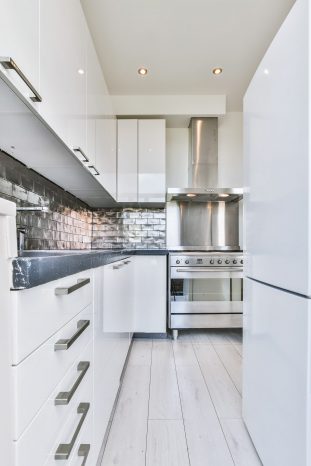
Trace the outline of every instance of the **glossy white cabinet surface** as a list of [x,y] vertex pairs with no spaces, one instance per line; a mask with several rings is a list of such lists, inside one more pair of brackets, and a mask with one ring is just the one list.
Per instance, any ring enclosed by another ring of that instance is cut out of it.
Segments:
[[118,130],[117,146],[118,168],[118,193],[117,198],[118,202],[138,202],[138,123],[138,119],[119,119],[117,128]]
[[[39,26],[40,22],[39,17],[39,6],[40,0],[1,0],[0,5],[1,12],[0,17],[0,57],[11,57],[35,89],[40,93],[39,50]],[[30,98],[34,95],[28,87],[23,82],[14,70],[5,70],[0,66],[1,70],[13,83],[27,99],[31,103],[36,107],[40,106],[40,103],[33,103]]]
[[150,333],[166,333],[167,309],[167,256],[157,256],[147,255],[145,256],[138,256],[134,257],[135,295],[134,303],[135,307],[135,332]]
[[99,172],[98,180],[115,200],[117,196],[117,120],[113,117],[108,118],[96,119],[96,167]]
[[43,0],[40,7],[40,71],[41,91],[43,100],[40,109],[41,114],[56,132],[70,148],[79,147],[86,153],[86,35],[87,28],[86,23],[80,2],[75,0]]
[[255,446],[264,465],[305,466],[310,464],[310,433],[308,422],[310,415],[309,403],[311,386],[310,381],[310,357],[311,313],[310,300],[246,279],[245,283],[244,304],[243,416]]
[[244,99],[245,177],[245,225],[246,275],[282,288],[311,296],[311,283],[309,271],[310,255],[310,181],[309,119],[310,115],[309,78],[310,58],[309,47],[310,21],[309,2],[305,0],[298,0],[276,36],[261,63],[248,89]]
[[139,195],[138,198],[139,202],[165,202],[166,182],[165,174],[166,170],[166,163],[165,152],[166,148],[165,127],[166,123],[165,120],[151,120],[147,119],[138,121],[138,191]]

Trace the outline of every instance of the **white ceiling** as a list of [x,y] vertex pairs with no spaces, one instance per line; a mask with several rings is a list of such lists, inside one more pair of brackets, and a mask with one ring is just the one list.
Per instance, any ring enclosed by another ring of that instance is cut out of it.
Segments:
[[[239,111],[242,107],[242,97],[253,74],[264,53],[295,0],[82,0],[83,5],[107,82],[110,93],[116,94],[227,94],[228,111]],[[138,76],[137,69],[142,66],[148,67],[150,73],[145,77]],[[225,72],[216,78],[210,71],[216,66],[221,66]]]

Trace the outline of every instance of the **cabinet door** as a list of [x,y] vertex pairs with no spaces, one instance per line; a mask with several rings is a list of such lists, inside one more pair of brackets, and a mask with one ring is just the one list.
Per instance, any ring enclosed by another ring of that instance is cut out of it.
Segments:
[[138,198],[139,202],[165,202],[165,170],[166,166],[165,157],[165,120],[139,120],[138,125],[138,167],[139,171],[138,178],[138,190],[139,194]]
[[[0,0],[0,57],[11,57],[32,85],[38,92],[40,91],[39,80],[39,0]],[[21,93],[32,103],[37,107],[41,105],[40,103],[35,103],[29,98],[35,96],[23,82],[15,71],[1,67],[1,71],[10,79]]]
[[42,115],[54,130],[70,148],[80,147],[86,154],[86,24],[80,2],[76,0],[45,0],[41,2],[40,15],[41,22],[40,33],[40,68],[41,90],[44,99],[40,108]]
[[117,129],[116,127],[117,123],[115,118],[96,119],[96,167],[99,173],[98,180],[115,200],[116,198],[116,171],[117,167],[116,156],[116,141],[117,137],[116,133]]
[[138,120],[134,119],[124,120],[118,120],[118,145],[117,149],[118,157],[118,196],[117,198],[118,202],[138,202],[138,138],[137,140],[138,132]]

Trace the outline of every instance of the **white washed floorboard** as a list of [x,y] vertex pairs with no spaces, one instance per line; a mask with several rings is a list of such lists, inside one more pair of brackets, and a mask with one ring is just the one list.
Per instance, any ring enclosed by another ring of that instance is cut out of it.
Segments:
[[174,352],[175,362],[176,366],[185,365],[196,365],[198,364],[196,356],[194,351],[193,346],[190,340],[178,340],[172,342],[173,352]]
[[232,455],[236,466],[258,466],[262,465],[245,426],[243,420],[239,419],[227,419],[221,421],[224,432]]
[[226,345],[215,345],[215,350],[223,363],[226,369],[240,394],[242,393],[242,359],[240,354],[232,344],[232,346]]
[[128,365],[137,365],[150,366],[151,364],[152,344],[152,340],[146,339],[145,340],[141,339],[138,339],[133,342],[131,353],[129,358]]
[[218,356],[214,348],[209,345],[195,345],[195,349],[202,372],[213,402],[215,406],[217,413],[220,418],[241,418],[241,397],[233,382]]
[[148,420],[148,427],[147,449],[146,464],[148,466],[189,466],[189,461],[186,443],[183,421],[181,420]]

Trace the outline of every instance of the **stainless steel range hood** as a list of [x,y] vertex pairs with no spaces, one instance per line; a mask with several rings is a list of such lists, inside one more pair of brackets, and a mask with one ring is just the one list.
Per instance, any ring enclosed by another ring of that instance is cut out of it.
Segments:
[[193,202],[215,202],[222,201],[226,202],[237,201],[243,197],[243,188],[228,188],[219,186],[218,167],[218,118],[209,118],[211,117],[201,118],[195,117],[190,120],[190,143],[188,173],[188,187],[184,188],[169,188],[167,191],[167,201],[175,200]]

